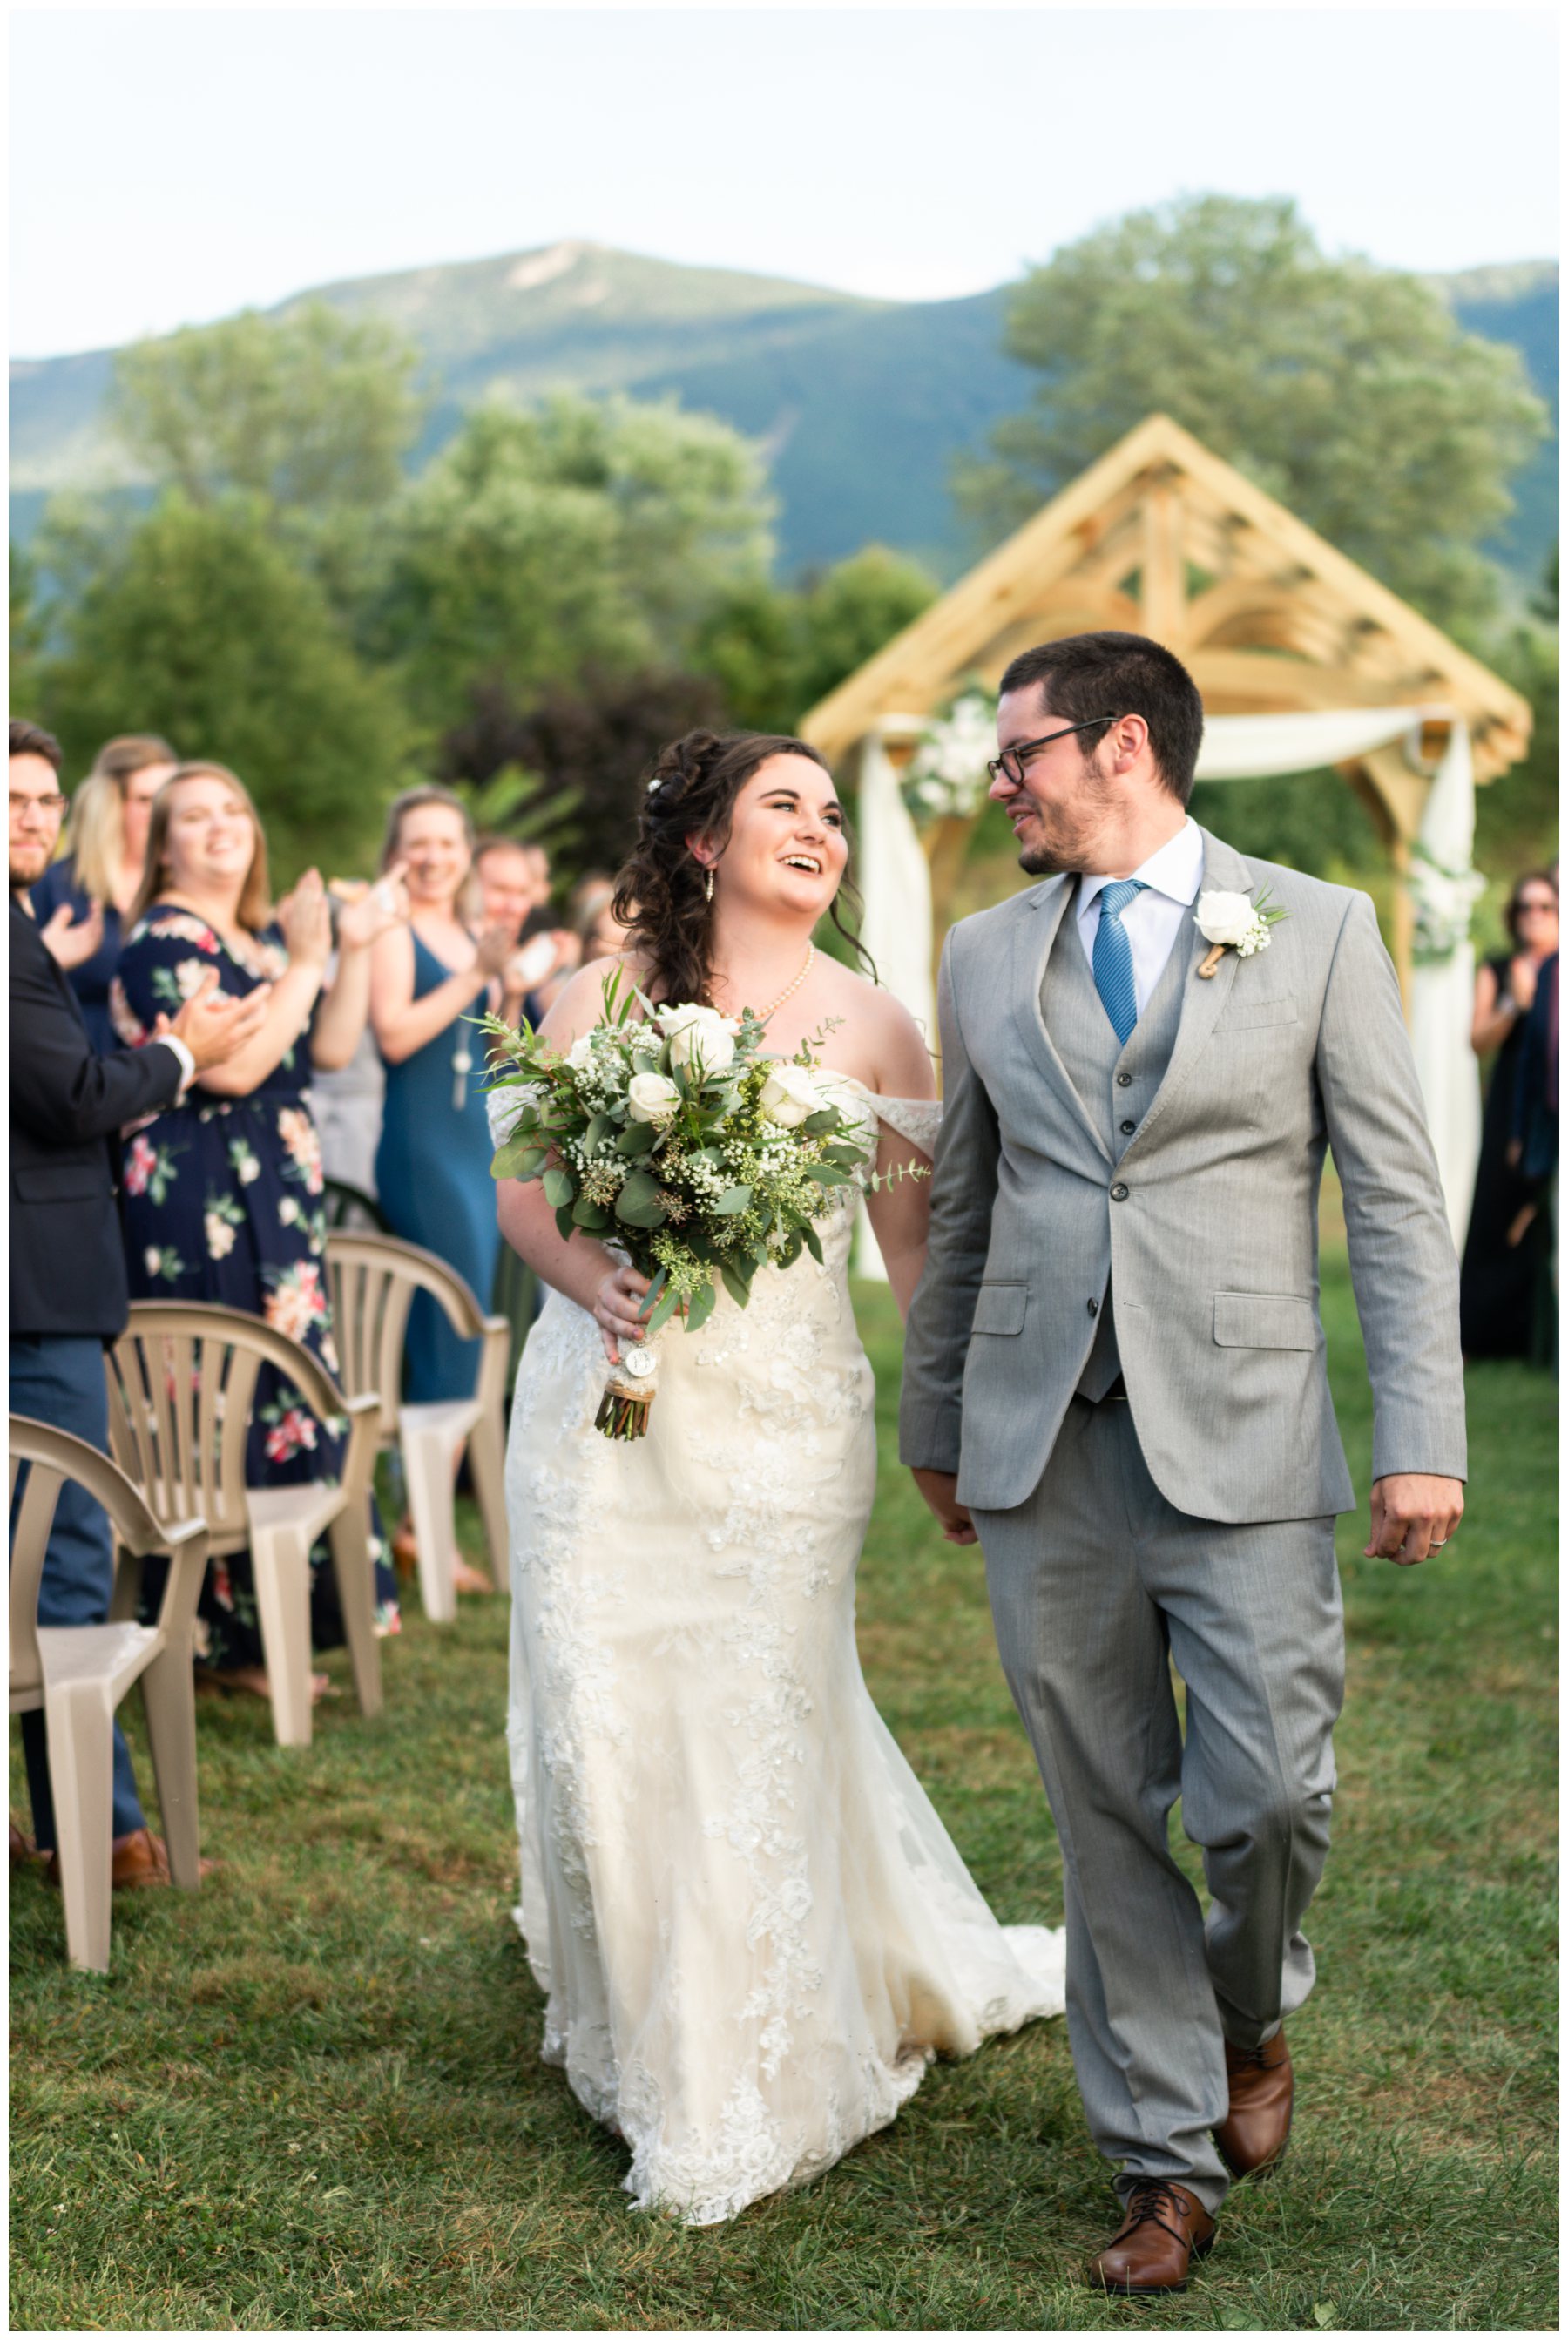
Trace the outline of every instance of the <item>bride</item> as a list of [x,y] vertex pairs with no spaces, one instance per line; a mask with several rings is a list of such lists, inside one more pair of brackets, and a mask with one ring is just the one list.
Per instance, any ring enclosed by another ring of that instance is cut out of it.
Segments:
[[[637,1336],[645,1280],[610,1247],[580,1234],[563,1242],[537,1182],[499,1187],[501,1231],[551,1290],[519,1367],[507,1470],[514,1603],[509,1739],[521,1849],[521,1929],[547,2006],[544,2048],[590,2112],[626,2141],[633,2201],[707,2226],[818,2174],[897,2115],[935,2054],[956,2055],[1064,2006],[1062,1936],[997,1924],[865,1690],[855,1646],[853,1581],[876,1482],[872,1373],[856,1333],[847,1279],[855,1200],[819,1225],[824,1259],[759,1271],[744,1312],[724,1294],[704,1328],[661,1333],[658,1395],[642,1442],[610,1443],[593,1429],[607,1364]],[[648,996],[765,1016],[769,1052],[785,1056],[826,1028],[819,1059],[853,1094],[871,1170],[926,1165],[939,1119],[929,1059],[913,1020],[889,996],[811,947],[844,879],[849,841],[829,773],[814,750],[791,739],[692,732],[662,753],[614,907],[630,927],[622,962]],[[905,1175],[868,1195],[870,1219],[902,1314],[924,1262],[928,1181]],[[602,1016],[603,961],[573,977],[541,1027],[563,1051]],[[516,1093],[501,1091],[491,1106],[502,1135]]]

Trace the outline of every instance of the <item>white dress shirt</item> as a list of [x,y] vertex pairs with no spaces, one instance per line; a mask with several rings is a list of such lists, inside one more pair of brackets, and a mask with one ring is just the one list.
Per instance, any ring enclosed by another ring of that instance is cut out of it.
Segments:
[[[1137,1012],[1141,1016],[1159,980],[1199,890],[1204,867],[1204,837],[1190,817],[1180,829],[1131,874],[1146,888],[1125,906],[1119,915],[1131,947]],[[1091,970],[1100,917],[1100,892],[1114,880],[1109,876],[1081,875],[1076,913],[1078,931]]]

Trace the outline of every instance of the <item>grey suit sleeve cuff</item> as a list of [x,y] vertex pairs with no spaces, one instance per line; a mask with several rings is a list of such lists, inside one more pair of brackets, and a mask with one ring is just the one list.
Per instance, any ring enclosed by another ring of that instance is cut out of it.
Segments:
[[946,1411],[911,1404],[901,1411],[899,1425],[899,1459],[907,1468],[926,1469],[956,1475],[959,1470],[961,1423]]

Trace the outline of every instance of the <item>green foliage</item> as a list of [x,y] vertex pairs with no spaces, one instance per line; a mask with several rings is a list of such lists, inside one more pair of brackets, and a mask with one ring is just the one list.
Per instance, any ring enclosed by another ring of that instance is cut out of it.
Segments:
[[343,875],[363,866],[373,848],[385,802],[404,776],[405,724],[385,680],[361,669],[319,587],[274,538],[263,508],[234,496],[199,507],[173,491],[95,572],[64,620],[65,644],[42,670],[44,718],[59,735],[72,766],[81,768],[106,736],[131,729],[164,733],[186,755],[212,757],[231,766],[254,794],[264,816],[275,877],[285,882],[310,860]]
[[871,545],[825,571],[801,590],[792,590],[750,580],[716,608],[696,640],[694,661],[719,683],[736,723],[755,729],[792,731],[807,711],[928,607],[937,596],[937,584],[920,565],[882,546]]
[[42,681],[40,666],[46,638],[46,624],[38,605],[38,563],[27,550],[14,543],[10,549],[9,597],[9,645],[8,684],[10,707],[24,719],[37,701]]
[[112,421],[128,449],[158,485],[177,487],[191,504],[204,505],[237,490],[273,511],[316,517],[328,509],[377,511],[398,491],[404,457],[418,430],[422,403],[413,386],[418,352],[383,322],[372,318],[353,321],[318,301],[279,320],[248,311],[232,319],[134,344],[117,358]]
[[1510,511],[1507,481],[1542,439],[1550,420],[1516,353],[1464,331],[1439,293],[1416,277],[1323,253],[1292,201],[1209,195],[1131,213],[1066,248],[1024,280],[1009,310],[1007,349],[1041,377],[1033,407],[994,429],[995,464],[969,467],[959,485],[970,510],[993,536],[1017,522],[1152,411],[1165,411],[1441,625],[1473,630],[1494,607],[1495,575],[1475,548]]
[[595,664],[613,672],[675,659],[709,609],[735,582],[764,573],[771,514],[759,452],[724,425],[669,405],[639,408],[622,398],[596,402],[560,393],[531,411],[490,404],[476,411],[407,494],[392,522],[393,550],[375,639],[402,669],[412,709],[433,733],[460,724],[469,715],[475,688],[500,683],[519,704]]
[[[203,1699],[197,1707],[203,1847],[220,1863],[199,1891],[117,1895],[109,1978],[65,1968],[59,1899],[31,1869],[10,1881],[12,2322],[18,2330],[1022,2331],[1554,2330],[1555,1468],[1553,1383],[1518,1366],[1471,1369],[1472,1503],[1459,1541],[1419,1571],[1361,1560],[1355,1517],[1340,1534],[1350,1668],[1327,1874],[1308,1921],[1319,1984],[1289,2031],[1301,2094],[1292,2153],[1276,2178],[1236,2188],[1190,2292],[1150,2307],[1085,2290],[1079,2267],[1115,2224],[1107,2171],[1087,2137],[1060,2021],[936,2065],[895,2120],[812,2185],[702,2231],[630,2213],[620,2186],[628,2157],[541,2056],[544,2005],[511,1920],[518,1859],[504,1739],[510,1603],[464,1601],[453,1625],[432,1628],[409,1599],[402,1634],[382,1646],[387,1711],[369,1724],[357,1714],[342,1651],[324,1660],[342,1694],[320,1707],[312,1750],[280,1755],[262,1701]],[[901,1334],[887,1287],[859,1287],[855,1306],[876,1372],[878,1494],[857,1586],[857,1634],[869,1691],[991,1905],[1006,1922],[1061,1922],[1061,1853],[997,1657],[979,1555],[945,1545],[895,1457]],[[1365,1486],[1371,1413],[1342,1248],[1323,1261],[1330,1364],[1355,1471]],[[139,1701],[122,1709],[143,1782],[150,1780]],[[469,1556],[485,1556],[472,1505],[458,1512]],[[25,1810],[15,1731],[12,1804]]]
[[[1476,864],[1492,880],[1477,913],[1477,936],[1485,947],[1503,947],[1502,907],[1513,879],[1528,868],[1546,867],[1557,855],[1560,822],[1560,648],[1555,622],[1523,622],[1493,650],[1493,663],[1531,702],[1533,722],[1529,751],[1522,762],[1477,792]],[[1548,582],[1540,598],[1540,609],[1554,617],[1556,561],[1553,554]]]

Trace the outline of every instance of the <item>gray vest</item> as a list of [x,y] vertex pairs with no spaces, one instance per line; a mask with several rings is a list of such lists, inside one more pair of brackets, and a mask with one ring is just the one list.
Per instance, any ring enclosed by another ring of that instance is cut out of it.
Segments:
[[[1152,1105],[1167,1068],[1179,1026],[1189,950],[1185,929],[1179,931],[1165,969],[1124,1048],[1098,994],[1077,927],[1078,887],[1062,915],[1042,983],[1040,1000],[1042,1018],[1077,1093],[1115,1159],[1119,1159]],[[1121,1373],[1108,1275],[1100,1301],[1095,1340],[1077,1393],[1098,1403]]]

